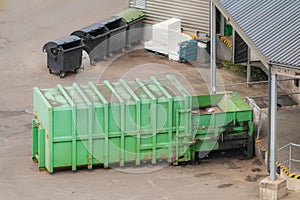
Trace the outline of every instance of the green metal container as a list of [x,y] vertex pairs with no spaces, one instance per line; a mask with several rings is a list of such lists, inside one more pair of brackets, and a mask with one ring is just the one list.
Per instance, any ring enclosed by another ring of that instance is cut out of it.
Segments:
[[191,97],[178,82],[174,77],[168,76],[167,78],[159,80],[152,78],[148,81],[137,80],[130,82],[120,81],[116,83],[106,81],[102,84],[90,84],[86,86],[73,85],[73,87],[63,87],[59,85],[54,89],[34,89],[34,109],[33,132],[33,148],[32,155],[38,162],[40,168],[45,168],[51,173],[55,168],[70,167],[74,170],[79,166],[86,166],[90,169],[95,165],[103,165],[107,167],[113,164],[123,165],[133,162],[138,166],[143,162],[154,163],[164,160],[169,162],[190,161],[189,141],[191,141],[191,122],[190,117]]
[[192,123],[195,139],[194,137],[195,143],[192,148],[192,152],[209,152],[213,150],[243,148],[247,149],[248,158],[253,156],[253,111],[245,101],[235,92],[230,92],[222,94],[205,95],[193,97],[193,102]]
[[[113,165],[125,166],[126,162],[138,165],[145,163],[155,164],[162,161],[175,164],[195,159],[196,153],[219,149],[247,147],[252,141],[253,124],[252,119],[252,111],[249,107],[237,93],[232,93],[196,96],[192,97],[173,75],[158,80],[153,77],[149,80],[143,81],[139,79],[127,82],[121,80],[115,83],[105,81],[101,84],[90,83],[84,86],[75,84],[71,87],[64,87],[60,85],[52,89],[44,89],[34,88],[34,115],[32,133],[32,158],[37,161],[40,169],[46,168],[51,173],[57,168],[68,167],[75,171],[78,166],[87,166],[88,169],[92,169],[94,165],[102,165],[106,168]],[[211,113],[207,109],[216,109]],[[248,148],[248,154],[251,155],[251,149]]]

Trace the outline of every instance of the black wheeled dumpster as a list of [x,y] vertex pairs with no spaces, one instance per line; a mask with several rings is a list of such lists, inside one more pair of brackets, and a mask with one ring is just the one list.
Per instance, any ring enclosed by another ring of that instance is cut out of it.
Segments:
[[100,22],[98,22],[104,24],[106,28],[110,31],[108,43],[108,47],[107,51],[108,55],[112,55],[112,54],[124,51],[124,50],[126,46],[126,32],[127,26],[126,22],[120,17],[116,16],[104,20]]
[[72,72],[77,73],[82,63],[82,55],[83,45],[80,38],[76,36],[69,36],[64,38],[58,39],[57,40],[46,43],[43,47],[43,52],[47,52],[47,65],[50,73],[55,72],[59,73],[60,77],[64,78],[67,72]]
[[91,65],[95,65],[96,62],[103,59],[107,56],[108,41],[109,31],[105,26],[105,25],[101,23],[97,23],[92,25],[91,25],[80,30],[75,31],[70,35],[73,35],[77,36],[81,38],[84,46],[84,50],[89,54]]
[[196,41],[198,41],[197,56],[197,61],[198,61],[203,64],[211,62],[210,61],[210,39],[206,37],[198,37],[197,36]]
[[144,21],[143,21],[145,17],[144,13],[140,10],[135,8],[130,8],[116,15],[117,16],[122,17],[123,21],[125,21],[126,22],[128,26],[126,34],[126,47],[129,47],[135,44],[139,44],[142,40],[144,31],[143,32],[144,26]]

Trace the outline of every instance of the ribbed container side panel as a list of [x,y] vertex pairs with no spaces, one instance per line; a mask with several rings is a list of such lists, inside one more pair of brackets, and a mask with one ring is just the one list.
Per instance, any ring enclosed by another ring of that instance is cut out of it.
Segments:
[[107,167],[113,165],[125,166],[125,163],[133,163],[137,164],[165,162],[172,163],[190,160],[189,145],[192,136],[190,120],[191,97],[174,76],[168,76],[159,80],[151,76],[151,80],[137,80],[126,82],[122,80],[115,83],[105,82],[100,84],[79,85],[75,84],[71,87],[64,87],[59,84],[56,88],[46,89],[34,88],[34,114],[32,136],[32,157],[39,162],[39,168],[45,168],[51,173],[58,168],[70,168],[74,171],[80,166],[87,166],[89,170],[95,165],[103,165]]
[[[192,0],[188,1],[176,0],[163,1],[159,0],[146,0],[146,8],[142,10],[144,11],[146,16],[145,22],[153,24],[161,22],[173,17],[181,19],[183,29],[195,31],[198,31],[202,33],[209,33],[209,0]],[[130,7],[135,7],[135,0],[130,0]]]

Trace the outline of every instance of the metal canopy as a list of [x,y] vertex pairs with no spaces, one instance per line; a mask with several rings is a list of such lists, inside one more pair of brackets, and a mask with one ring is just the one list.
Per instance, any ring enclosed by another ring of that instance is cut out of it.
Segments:
[[251,48],[264,62],[264,64],[268,64],[275,65],[287,68],[293,68],[300,69],[300,36],[299,32],[300,26],[300,20],[299,16],[300,10],[300,1],[290,0],[265,0],[267,1],[255,0],[240,1],[232,0],[212,0],[215,5],[228,20],[229,22],[237,32],[241,33],[243,39]]
[[268,107],[269,125],[270,175],[270,180],[274,181],[277,179],[276,172],[276,150],[277,128],[277,74],[298,78],[300,77],[300,36],[299,32],[300,26],[300,19],[298,16],[300,12],[300,1],[288,0],[267,0],[263,1],[259,0],[245,0],[241,1],[231,0],[211,0],[211,88],[211,92],[215,94],[216,76],[216,68],[215,64],[216,60],[215,54],[216,50],[216,23],[215,8],[217,7],[233,28],[241,37],[269,71],[269,109]]

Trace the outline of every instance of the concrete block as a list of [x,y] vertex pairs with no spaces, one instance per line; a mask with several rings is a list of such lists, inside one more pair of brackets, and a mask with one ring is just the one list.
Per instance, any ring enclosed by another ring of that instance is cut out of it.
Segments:
[[263,163],[266,168],[268,164],[268,152],[263,150],[261,150],[261,148],[257,145],[259,144],[255,143],[255,154],[258,159],[259,159],[261,163]]
[[232,56],[233,56],[232,50],[227,47],[218,37],[216,40],[216,47],[217,51],[216,54],[217,60],[221,61],[232,60]]
[[285,179],[287,180],[287,189],[291,191],[300,191],[300,179],[289,178],[283,171],[282,169],[281,172],[280,176]]
[[260,182],[260,200],[277,200],[282,198],[286,196],[287,194],[287,183],[286,179],[282,178],[283,177],[278,177],[276,181],[271,181],[269,177],[267,177]]

